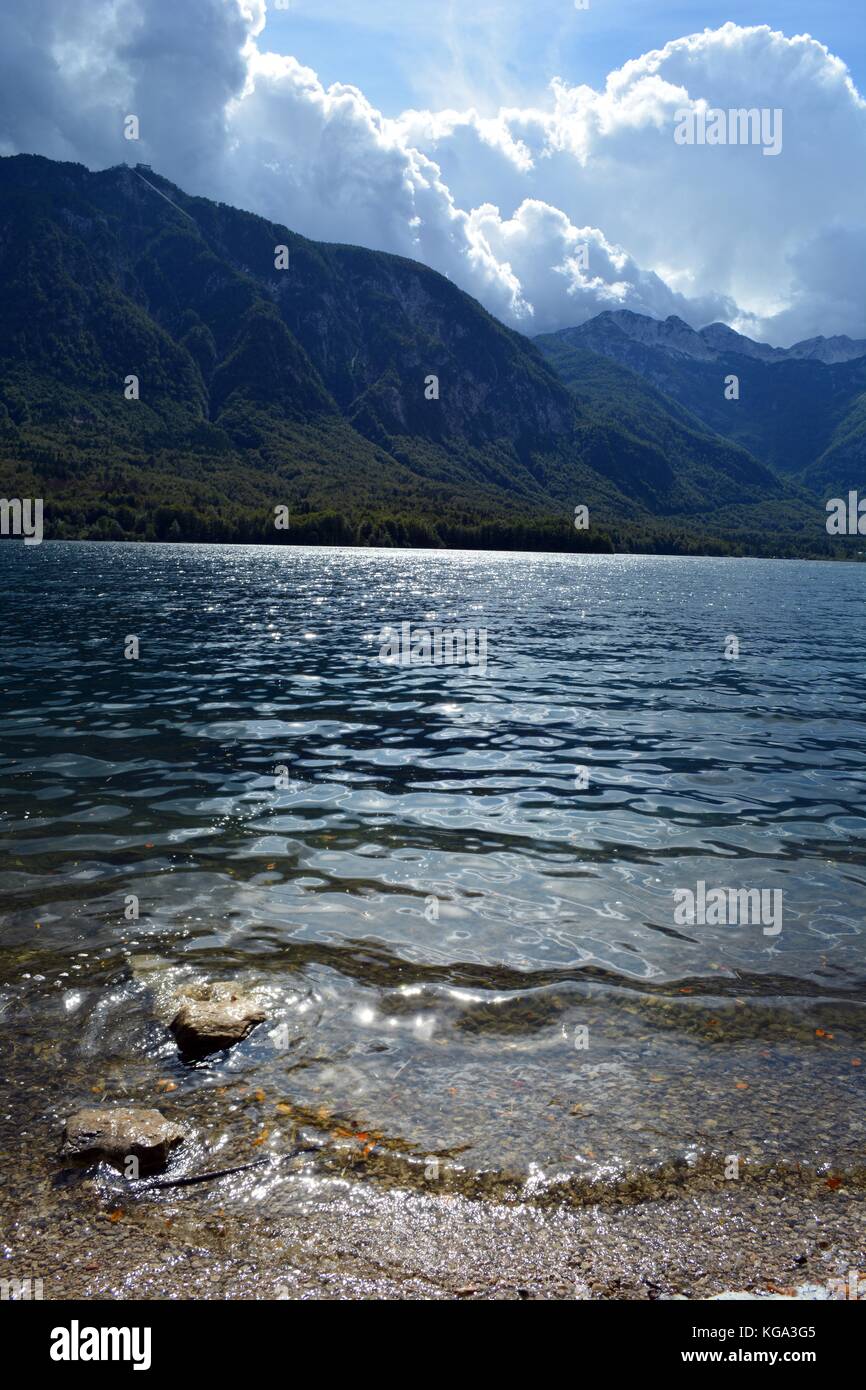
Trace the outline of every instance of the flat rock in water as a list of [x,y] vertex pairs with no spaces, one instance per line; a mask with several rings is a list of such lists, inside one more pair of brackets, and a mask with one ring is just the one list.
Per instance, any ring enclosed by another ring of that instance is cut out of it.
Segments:
[[170,1150],[185,1139],[185,1131],[154,1109],[94,1107],[79,1111],[66,1121],[61,1147],[62,1156],[86,1159],[103,1158],[122,1167],[130,1157],[137,1159],[140,1169],[151,1171],[165,1167]]
[[266,1019],[266,1012],[253,998],[224,988],[204,986],[185,996],[170,1025],[182,1052],[188,1056],[204,1056],[231,1046],[247,1037],[254,1027]]

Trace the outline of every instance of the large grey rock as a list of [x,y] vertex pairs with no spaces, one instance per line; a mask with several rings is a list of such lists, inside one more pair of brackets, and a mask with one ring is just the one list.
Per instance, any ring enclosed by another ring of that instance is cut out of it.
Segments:
[[245,1039],[255,1027],[266,1019],[267,1014],[256,1000],[224,986],[200,986],[184,995],[183,1000],[170,1025],[182,1052],[188,1056],[204,1056],[231,1046]]
[[60,1152],[65,1156],[86,1159],[103,1158],[122,1168],[130,1157],[137,1159],[140,1170],[152,1170],[164,1167],[171,1149],[184,1140],[184,1129],[167,1119],[158,1110],[100,1106],[80,1110],[66,1121]]

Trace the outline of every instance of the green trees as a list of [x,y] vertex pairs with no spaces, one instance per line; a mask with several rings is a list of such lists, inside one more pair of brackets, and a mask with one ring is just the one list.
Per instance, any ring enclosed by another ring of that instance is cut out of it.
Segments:
[[[81,167],[18,155],[0,164],[0,495],[43,498],[47,537],[382,546],[442,546],[569,551],[652,550],[829,555],[851,551],[827,538],[820,509],[736,444],[722,439],[632,373],[596,354],[560,354],[556,372],[532,343],[504,327],[447,279],[414,262],[360,248],[313,243],[253,215],[187,195],[151,174],[173,202],[151,193],[124,167],[93,175]],[[577,503],[590,507],[591,527],[578,533],[571,522]],[[275,507],[289,508],[291,529],[275,529]],[[289,268],[279,269],[274,249],[289,246]]]

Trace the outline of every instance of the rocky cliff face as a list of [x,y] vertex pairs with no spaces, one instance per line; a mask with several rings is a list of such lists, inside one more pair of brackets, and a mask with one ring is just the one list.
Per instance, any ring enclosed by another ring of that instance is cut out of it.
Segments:
[[[418,264],[358,248],[315,243],[237,209],[188,197],[154,173],[121,167],[93,175],[81,167],[20,156],[3,162],[0,262],[4,309],[16,332],[0,349],[10,368],[24,356],[49,375],[55,367],[65,379],[106,387],[135,368],[151,402],[167,394],[216,423],[233,393],[246,392],[259,403],[307,420],[329,410],[388,433],[484,442],[501,437],[534,448],[573,436],[575,403],[529,342],[504,328],[445,278]],[[427,377],[438,376],[439,406],[424,391]],[[285,246],[286,268],[277,268],[278,246]],[[15,266],[26,245],[26,273]],[[61,354],[51,361],[53,342]]]

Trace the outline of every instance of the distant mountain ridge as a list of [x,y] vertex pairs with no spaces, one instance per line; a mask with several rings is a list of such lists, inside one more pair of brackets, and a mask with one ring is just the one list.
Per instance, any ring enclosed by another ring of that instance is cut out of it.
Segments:
[[[457,545],[829,554],[845,553],[824,533],[822,508],[795,480],[786,479],[742,439],[728,438],[662,384],[641,384],[631,367],[599,349],[558,344],[587,358],[570,379],[548,347],[509,330],[449,280],[417,262],[363,248],[315,242],[250,213],[186,194],[151,170],[121,166],[94,173],[81,166],[21,155],[0,162],[0,494],[45,497],[48,535],[143,539],[345,542],[364,544]],[[633,315],[632,333],[674,337],[687,346],[675,352],[629,339],[615,321],[582,329],[664,362],[717,370],[712,346],[676,320],[663,330]],[[592,526],[580,535],[572,521],[578,503],[590,507]],[[275,506],[289,509],[289,534],[274,532]],[[827,372],[847,369],[793,361],[791,369]]]
[[[629,311],[607,311],[579,326],[533,339],[576,393],[581,389],[572,354],[590,352],[630,369],[657,390],[684,407],[707,428],[748,450],[755,458],[822,500],[856,487],[866,491],[866,340],[817,337],[783,349],[756,342],[718,322],[696,331],[675,316],[660,321]],[[726,394],[726,382],[736,377],[736,399]]]
[[854,340],[844,335],[827,338],[820,336],[799,342],[786,349],[753,340],[720,322],[714,322],[696,331],[675,315],[660,321],[628,310],[614,310],[601,313],[577,328],[563,330],[575,343],[580,339],[583,346],[596,351],[595,343],[608,343],[617,332],[632,342],[654,347],[666,352],[705,361],[716,360],[731,354],[749,357],[762,361],[810,360],[830,364],[852,360],[866,355],[866,340]]

